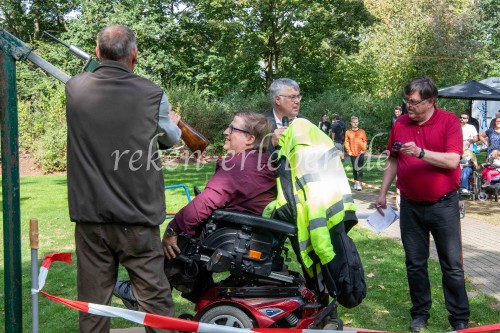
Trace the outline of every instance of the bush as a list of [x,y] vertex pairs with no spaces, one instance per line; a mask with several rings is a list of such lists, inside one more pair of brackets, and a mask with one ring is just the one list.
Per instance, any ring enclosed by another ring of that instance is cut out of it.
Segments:
[[57,171],[62,171],[66,169],[66,141],[65,100],[64,87],[60,84],[57,88],[45,91],[38,95],[34,94],[28,99],[23,100],[18,103],[20,148],[28,152],[34,157],[36,162],[42,169],[46,173]]
[[209,155],[221,155],[224,153],[222,148],[225,138],[223,132],[231,122],[235,112],[243,110],[248,110],[258,112],[263,112],[271,109],[271,104],[265,95],[257,95],[245,96],[240,93],[232,93],[221,99],[205,99],[197,89],[193,89],[183,86],[178,86],[167,89],[169,99],[172,104],[174,111],[178,112],[185,122],[205,136],[211,143],[204,154]]

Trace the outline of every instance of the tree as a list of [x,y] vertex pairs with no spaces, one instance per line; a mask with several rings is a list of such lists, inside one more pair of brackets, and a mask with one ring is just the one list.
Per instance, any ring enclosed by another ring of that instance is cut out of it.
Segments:
[[380,96],[389,96],[399,91],[413,77],[426,75],[432,77],[439,86],[453,84],[466,80],[475,79],[483,77],[486,69],[491,67],[491,56],[485,55],[485,46],[474,27],[477,17],[473,4],[467,0],[417,0],[410,2],[365,0],[367,8],[379,20],[377,24],[366,29],[365,37],[361,44],[360,53],[343,59],[339,71],[346,72],[345,78],[338,83],[350,87],[354,91],[364,92]]
[[27,43],[33,43],[40,38],[43,31],[47,31],[58,33],[67,30],[66,21],[66,17],[73,12],[78,9],[80,1],[76,0],[34,0],[28,1],[10,0],[0,1],[0,22],[4,28],[22,40]]
[[334,70],[334,63],[340,54],[349,54],[357,50],[357,38],[361,28],[370,24],[373,20],[360,1],[350,0],[257,0],[235,1],[214,0],[206,1],[199,0],[184,2],[189,4],[183,12],[180,22],[181,28],[189,32],[197,42],[197,48],[203,50],[200,55],[209,55],[206,59],[204,66],[194,65],[195,72],[198,68],[207,76],[194,76],[206,82],[198,81],[203,86],[213,88],[220,93],[235,88],[248,92],[265,91],[275,78],[288,76],[297,80],[305,91],[318,92],[326,87]]
[[490,60],[484,64],[483,70],[486,77],[500,75],[500,64],[498,60],[500,57],[500,2],[495,0],[479,0],[475,2],[472,13],[474,29],[475,29],[476,40],[480,43],[480,47],[478,47],[476,56]]

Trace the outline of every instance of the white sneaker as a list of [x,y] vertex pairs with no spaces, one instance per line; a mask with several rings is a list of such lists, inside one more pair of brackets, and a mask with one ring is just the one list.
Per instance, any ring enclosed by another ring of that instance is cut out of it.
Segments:
[[464,194],[469,194],[469,190],[465,189],[462,189],[461,193]]
[[361,191],[362,189],[362,185],[358,183],[358,186],[357,191]]

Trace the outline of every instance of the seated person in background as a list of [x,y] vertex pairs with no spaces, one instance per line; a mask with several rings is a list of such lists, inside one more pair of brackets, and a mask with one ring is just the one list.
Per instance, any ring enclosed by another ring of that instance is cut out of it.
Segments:
[[485,167],[482,173],[482,178],[486,180],[485,184],[482,185],[482,187],[486,187],[490,185],[491,185],[491,183],[492,179],[500,175],[500,150],[496,149],[491,152],[491,153],[488,159],[488,163],[483,166]]
[[459,191],[464,194],[468,194],[469,192],[468,187],[469,189],[469,179],[472,174],[474,170],[479,168],[477,161],[476,155],[470,150],[470,142],[466,140],[463,143],[463,152],[462,157],[460,161],[461,173],[461,180],[460,184]]
[[[204,224],[216,209],[223,209],[261,215],[264,209],[276,196],[276,182],[277,174],[275,170],[271,169],[270,154],[267,152],[272,124],[265,116],[253,112],[243,111],[235,114],[231,123],[224,132],[226,139],[223,147],[229,156],[217,162],[216,170],[203,191],[177,213],[166,229],[163,238],[164,253],[168,259],[174,259],[180,250],[177,244],[177,235],[182,232],[194,237],[198,236]],[[114,295],[122,299],[123,303],[130,309],[135,309],[137,304],[129,281],[119,280],[115,286]],[[165,268],[168,277],[175,268],[167,262]],[[206,279],[212,279],[210,274]],[[208,281],[204,281],[206,286]]]

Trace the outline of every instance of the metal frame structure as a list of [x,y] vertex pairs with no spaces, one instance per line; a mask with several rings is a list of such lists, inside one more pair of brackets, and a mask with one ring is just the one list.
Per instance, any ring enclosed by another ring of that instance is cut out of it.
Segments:
[[[22,281],[20,199],[19,154],[18,111],[17,107],[16,78],[16,61],[29,60],[63,83],[69,81],[71,77],[38,55],[27,45],[4,29],[0,28],[0,104],[2,180],[4,243],[4,260],[5,264],[4,285],[5,311],[5,333],[22,333]],[[86,67],[94,62],[89,57]]]

